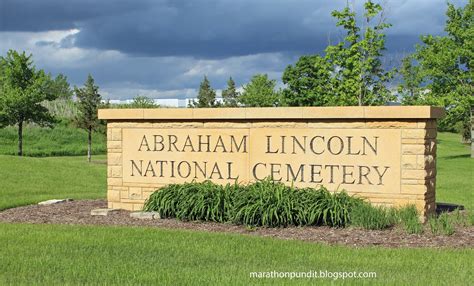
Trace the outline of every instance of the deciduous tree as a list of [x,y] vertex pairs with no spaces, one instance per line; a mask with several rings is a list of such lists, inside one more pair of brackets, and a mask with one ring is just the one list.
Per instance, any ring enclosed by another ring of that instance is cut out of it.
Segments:
[[253,76],[251,80],[247,85],[243,86],[243,91],[239,98],[240,103],[248,107],[269,107],[278,105],[279,101],[279,92],[275,91],[276,84],[276,80],[270,80],[266,74],[258,74]]
[[328,45],[323,56],[318,55],[301,57],[295,66],[290,66],[284,71],[283,82],[288,85],[283,94],[285,103],[291,105],[374,105],[381,105],[394,98],[386,86],[393,76],[393,71],[385,71],[382,62],[382,53],[385,49],[385,35],[382,31],[391,26],[384,21],[383,10],[382,6],[371,1],[367,1],[364,5],[365,11],[362,24],[357,22],[357,16],[353,8],[348,6],[341,11],[333,11],[332,16],[337,19],[337,26],[343,28],[346,32],[345,38],[335,45]]
[[5,57],[0,57],[0,127],[11,125],[18,125],[18,155],[23,156],[23,128],[26,123],[35,123],[41,126],[46,126],[51,127],[55,119],[41,103],[45,101],[54,100],[58,95],[52,91],[53,83],[49,75],[45,74],[44,70],[37,70],[33,63],[32,55],[26,55],[25,51],[21,53],[10,49]]
[[469,140],[470,134],[470,108],[474,103],[473,97],[474,93],[473,80],[474,36],[474,2],[470,1],[463,7],[456,8],[453,4],[449,4],[446,12],[447,18],[445,28],[446,36],[437,36],[427,35],[421,37],[422,44],[416,47],[416,51],[404,61],[411,63],[406,72],[402,67],[402,75],[403,81],[399,88],[405,104],[427,104],[445,107],[447,116],[439,122],[439,129],[453,131],[457,129],[461,132],[465,140]]
[[131,108],[155,108],[159,107],[159,105],[155,103],[153,99],[146,96],[143,96],[137,95],[133,100],[131,104],[130,105]]

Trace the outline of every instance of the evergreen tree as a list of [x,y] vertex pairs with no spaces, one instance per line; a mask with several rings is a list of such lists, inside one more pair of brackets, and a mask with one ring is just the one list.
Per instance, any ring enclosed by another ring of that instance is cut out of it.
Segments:
[[98,92],[98,86],[95,85],[93,77],[89,74],[87,79],[84,85],[84,87],[80,88],[75,87],[75,92],[78,102],[77,101],[79,114],[76,119],[77,126],[84,129],[88,132],[88,150],[87,157],[89,163],[91,160],[92,138],[92,132],[96,130],[99,126],[100,122],[98,119],[98,109],[101,103],[101,96]]
[[56,76],[56,78],[52,81],[50,93],[51,91],[51,93],[56,95],[57,98],[62,99],[71,99],[73,95],[73,91],[72,91],[65,75],[61,74],[60,74]]
[[223,105],[226,107],[237,107],[238,105],[238,100],[239,94],[236,89],[236,86],[234,80],[230,77],[227,83],[227,87],[226,89],[222,91]]
[[215,90],[211,87],[210,83],[206,76],[204,76],[204,78],[200,85],[200,86],[197,98],[197,102],[195,101],[191,102],[191,107],[203,108],[210,107],[215,107],[216,105],[216,94]]
[[51,92],[53,83],[49,75],[45,74],[44,70],[37,70],[33,64],[32,55],[27,56],[24,51],[22,54],[10,49],[5,57],[0,57],[0,127],[11,125],[18,125],[18,155],[23,156],[23,128],[25,123],[35,123],[41,126],[46,126],[50,127],[55,123],[55,119],[41,103],[45,101],[55,100],[58,94]]

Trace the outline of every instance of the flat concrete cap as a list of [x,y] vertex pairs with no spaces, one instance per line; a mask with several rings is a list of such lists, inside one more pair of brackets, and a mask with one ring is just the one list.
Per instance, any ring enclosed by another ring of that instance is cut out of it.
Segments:
[[439,107],[425,106],[346,106],[342,107],[276,107],[254,108],[168,108],[146,109],[100,109],[98,112],[99,119],[116,120],[224,120],[263,120],[267,119],[272,120],[307,119],[434,119],[443,117],[445,113],[444,109]]

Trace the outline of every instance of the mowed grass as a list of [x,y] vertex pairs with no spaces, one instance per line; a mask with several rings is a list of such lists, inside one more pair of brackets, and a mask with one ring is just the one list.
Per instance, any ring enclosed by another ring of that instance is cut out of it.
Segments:
[[470,145],[460,143],[460,135],[451,133],[438,133],[437,159],[436,201],[439,202],[459,204],[463,205],[470,210],[474,210],[474,158],[470,158]]
[[[23,137],[23,152],[25,156],[39,157],[56,156],[74,156],[87,154],[87,131],[69,126],[71,124],[62,123],[52,128],[43,128],[29,125],[24,128]],[[18,132],[17,127],[7,127],[0,130],[0,154],[5,155],[16,155],[18,152]],[[92,138],[92,154],[106,154],[106,136],[100,133],[94,132]]]
[[30,204],[49,199],[71,198],[76,199],[85,199],[106,198],[106,155],[93,156],[93,163],[88,163],[85,156],[36,158],[0,155],[0,210],[17,206]]
[[143,228],[43,225],[18,225],[0,224],[0,284],[51,285],[84,285],[88,284],[109,285],[239,285],[272,284],[309,285],[334,283],[333,279],[260,279],[250,278],[250,272],[269,271],[339,271],[376,272],[377,278],[337,280],[345,284],[412,285],[468,285],[472,280],[472,249],[413,249],[353,248],[239,235],[190,231]]

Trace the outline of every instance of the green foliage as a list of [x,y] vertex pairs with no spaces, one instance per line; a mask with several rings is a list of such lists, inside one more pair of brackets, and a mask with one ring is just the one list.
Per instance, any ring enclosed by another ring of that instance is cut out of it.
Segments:
[[399,210],[399,217],[402,224],[406,232],[410,234],[421,234],[423,231],[423,226],[419,218],[419,214],[415,206],[414,205],[411,205],[404,207]]
[[276,84],[276,80],[270,80],[266,74],[258,74],[253,76],[251,80],[247,85],[243,86],[243,91],[239,98],[240,103],[247,107],[268,107],[277,106],[279,103],[280,96],[279,92],[275,91]]
[[101,122],[98,118],[98,109],[101,104],[101,96],[98,92],[98,86],[95,85],[93,77],[89,74],[87,79],[83,88],[79,88],[75,87],[75,93],[77,98],[78,114],[76,118],[76,123],[79,128],[85,129],[88,133],[88,155],[87,157],[89,162],[91,161],[92,147],[92,132],[97,130],[101,126]]
[[352,210],[359,204],[362,203],[362,200],[348,195],[346,192],[331,193],[322,186],[320,189],[316,190],[308,188],[297,191],[297,221],[296,225],[325,225],[339,227],[343,227],[349,224]]
[[428,221],[432,233],[435,235],[441,234],[449,236],[453,234],[454,234],[455,231],[454,226],[448,213],[444,212],[443,213],[438,216],[438,217],[434,216],[430,217]]
[[97,112],[99,107],[101,103],[101,96],[98,92],[98,86],[96,86],[93,78],[89,73],[87,80],[82,88],[75,87],[74,90],[77,98],[78,114],[76,121],[78,127],[87,130],[95,130],[99,124],[98,116]]
[[468,220],[467,218],[468,226],[474,226],[474,212],[472,211],[471,210],[468,214]]
[[283,81],[287,86],[283,93],[283,100],[285,104],[294,106],[357,105],[382,105],[389,101],[394,99],[387,87],[388,82],[393,78],[393,71],[385,71],[382,62],[382,53],[385,49],[385,35],[382,31],[391,26],[384,22],[382,6],[371,1],[367,1],[364,5],[365,11],[362,24],[357,22],[356,12],[347,7],[340,11],[333,11],[332,16],[338,20],[337,27],[343,27],[346,32],[344,40],[334,45],[328,46],[325,51],[325,55],[302,56],[294,66],[287,66],[283,76]]
[[49,75],[45,74],[44,70],[37,70],[33,64],[32,55],[27,56],[24,51],[22,54],[10,49],[5,57],[0,57],[0,127],[11,125],[18,125],[18,155],[23,155],[23,125],[26,123],[35,123],[44,126],[51,126],[56,120],[41,103],[44,101],[54,100],[59,94],[52,93],[54,84]]
[[394,225],[398,222],[398,213],[396,209],[392,208],[379,207],[373,206],[366,202],[359,204],[352,210],[350,219],[352,226],[362,227],[366,229],[375,230],[380,230],[385,229]]
[[330,66],[326,59],[318,55],[312,55],[310,56],[301,56],[294,66],[290,65],[284,71],[282,79],[287,86],[283,91],[282,95],[285,105],[294,106],[324,106],[329,105],[332,100],[331,98],[333,95],[328,87],[328,83],[330,82],[331,72]]
[[282,184],[276,184],[268,180],[251,184],[241,188],[236,194],[233,207],[234,213],[232,220],[236,223],[252,226],[267,226],[274,227],[292,225],[296,224],[297,218],[297,212],[295,207],[296,193],[295,189],[286,187]]
[[129,104],[129,108],[157,108],[160,106],[156,104],[155,103],[153,99],[146,96],[141,96],[137,95],[137,96],[133,98],[133,100],[131,104]]
[[234,80],[230,77],[227,83],[227,88],[224,90],[222,92],[223,106],[226,107],[237,107],[238,105],[239,93],[236,89],[236,86]]
[[349,223],[351,209],[363,201],[349,196],[344,192],[332,194],[323,188],[317,189],[298,189],[268,180],[266,180],[247,185],[234,185],[220,186],[211,182],[175,184],[164,187],[152,194],[145,204],[144,211],[158,211],[162,217],[171,217],[183,220],[200,220],[222,222],[232,222],[249,226],[264,226],[275,227],[291,225],[324,225],[342,227]]
[[470,1],[463,7],[457,8],[448,2],[446,28],[447,35],[443,36],[426,35],[421,37],[422,44],[417,46],[415,52],[404,60],[400,73],[403,80],[398,90],[403,97],[403,103],[409,105],[419,105],[424,104],[444,107],[447,113],[446,117],[439,121],[438,127],[442,130],[451,131],[460,131],[466,141],[470,136],[470,108],[474,103],[473,69],[474,47],[474,2]]
[[73,92],[69,84],[65,75],[61,74],[60,74],[56,76],[56,77],[51,83],[49,93],[53,94],[56,98],[62,99],[64,100],[71,99],[73,95]]
[[205,108],[214,107],[217,105],[216,102],[216,93],[214,89],[212,88],[208,79],[205,75],[204,78],[200,85],[200,86],[197,98],[197,102],[193,101],[190,105],[190,107]]
[[231,200],[230,195],[233,188],[229,185],[225,187],[219,186],[208,181],[200,183],[171,184],[152,194],[144,206],[145,211],[158,211],[162,217],[173,218],[177,218],[181,220],[197,220],[223,222],[228,221],[230,217]]

